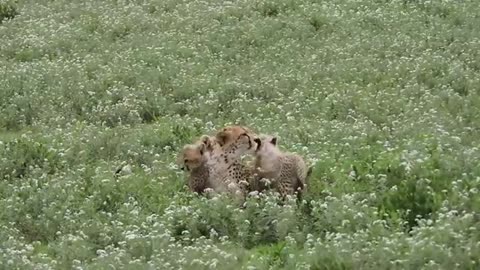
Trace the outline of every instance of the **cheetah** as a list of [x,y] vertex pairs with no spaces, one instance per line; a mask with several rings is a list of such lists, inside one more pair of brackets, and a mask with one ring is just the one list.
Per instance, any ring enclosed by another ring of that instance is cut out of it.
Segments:
[[[252,138],[257,138],[258,136],[249,128],[245,126],[237,125],[230,125],[232,126],[227,126],[218,131],[213,138],[215,142],[215,147],[214,151],[222,153],[242,135],[246,134]],[[242,161],[252,162],[254,161],[249,159],[254,157],[248,154],[253,154],[254,153],[244,153],[239,155]],[[248,167],[253,167],[251,166],[248,165]]]
[[209,168],[207,162],[210,156],[209,155],[210,141],[208,140],[208,136],[202,136],[201,140],[193,144],[188,144],[184,146],[182,150],[177,159],[177,163],[180,165],[180,169],[189,173],[188,182],[188,186],[191,191],[200,194],[204,193],[205,189],[212,188],[209,181]]
[[262,138],[256,138],[257,148],[255,152],[255,171],[256,175],[254,182],[253,189],[260,191],[264,190],[268,188],[261,180],[264,179],[270,180],[273,188],[284,198],[288,195],[292,195],[297,191],[298,198],[301,198],[301,193],[305,192],[308,179],[310,177],[312,170],[311,166],[307,168],[307,165],[302,157],[293,153],[283,152],[278,148],[277,141],[277,137],[273,136],[265,136]]
[[210,179],[212,185],[216,187],[216,191],[227,191],[238,195],[239,196],[245,196],[247,191],[248,181],[252,174],[252,171],[240,161],[242,155],[251,153],[252,155],[257,147],[255,140],[256,137],[252,137],[246,130],[245,132],[234,134],[237,138],[229,142],[228,145],[223,144],[223,148],[219,148],[218,150],[213,152],[208,162],[210,170]]
[[247,152],[252,152],[257,148],[253,138],[245,133],[239,134],[237,139],[222,150],[214,137],[203,135],[197,143],[185,145],[180,154],[177,161],[182,170],[186,170],[190,173],[188,183],[190,190],[199,194],[204,193],[206,189],[210,189],[216,192],[230,192],[234,194],[245,195],[246,185],[242,180],[246,179],[253,173],[240,161],[240,157]]

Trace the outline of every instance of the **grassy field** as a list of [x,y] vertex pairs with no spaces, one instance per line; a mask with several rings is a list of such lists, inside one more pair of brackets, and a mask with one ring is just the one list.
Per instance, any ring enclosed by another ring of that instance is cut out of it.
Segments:
[[[166,0],[138,1],[0,0],[0,269],[432,269],[480,269],[480,1],[425,0]],[[174,163],[177,152],[184,145],[227,124],[244,124],[261,133],[278,134],[281,148],[302,154],[314,167],[308,194],[300,204],[292,200],[280,205],[275,194],[251,196],[241,210],[226,196],[208,200],[187,191],[183,174]],[[124,163],[130,165],[133,172],[116,178],[113,172]]]

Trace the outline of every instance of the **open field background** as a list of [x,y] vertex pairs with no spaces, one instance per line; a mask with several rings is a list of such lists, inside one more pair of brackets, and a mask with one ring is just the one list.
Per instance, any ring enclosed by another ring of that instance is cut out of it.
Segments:
[[[366,0],[222,0],[82,1],[55,0],[22,1],[0,0],[0,269],[480,269],[480,1]],[[230,123],[245,124],[259,132],[278,134],[283,149],[300,153],[315,166],[306,202],[299,205],[292,201],[281,207],[272,195],[249,198],[246,209],[239,209],[227,198],[208,200],[190,194],[184,186],[184,177],[174,164],[176,154],[183,144]],[[122,163],[131,165],[132,173],[114,179],[113,173]]]

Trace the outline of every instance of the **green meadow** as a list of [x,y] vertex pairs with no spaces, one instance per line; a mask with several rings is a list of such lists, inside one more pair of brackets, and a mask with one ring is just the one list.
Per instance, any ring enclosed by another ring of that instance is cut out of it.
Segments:
[[[36,0],[0,0],[0,269],[312,269],[480,269],[480,2],[476,0],[149,0]],[[281,203],[276,193],[251,194],[242,208],[226,195],[209,199],[191,193],[185,185],[187,179],[174,160],[184,144],[231,124],[247,125],[257,132],[278,135],[281,149],[301,154],[314,167],[307,193],[299,203],[294,198]],[[131,168],[117,177],[114,172],[123,166]]]

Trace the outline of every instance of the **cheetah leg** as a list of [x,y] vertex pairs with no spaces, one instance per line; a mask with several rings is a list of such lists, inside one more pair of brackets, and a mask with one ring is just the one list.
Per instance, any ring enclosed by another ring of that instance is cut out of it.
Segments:
[[293,187],[290,185],[286,183],[281,183],[277,186],[280,187],[276,190],[280,193],[282,200],[285,200],[287,197],[287,195],[293,195],[294,193]]

